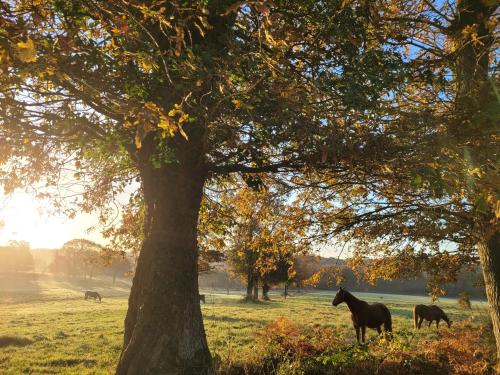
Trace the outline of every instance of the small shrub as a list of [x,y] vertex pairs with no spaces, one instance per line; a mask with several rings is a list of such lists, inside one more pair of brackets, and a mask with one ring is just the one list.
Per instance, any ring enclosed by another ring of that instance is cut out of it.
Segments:
[[463,292],[458,295],[458,304],[461,308],[466,309],[471,309],[471,307],[470,294],[467,292]]
[[416,375],[427,374],[444,375],[451,374],[486,375],[492,373],[492,360],[495,347],[487,325],[473,325],[470,320],[459,322],[444,334],[422,340],[410,329],[405,329],[395,332],[391,341],[383,339],[370,341],[365,347],[343,340],[334,328],[317,325],[311,327],[298,325],[285,318],[280,318],[272,322],[256,335],[256,345],[251,357],[240,363],[220,363],[217,374],[224,375],[350,375],[370,374],[387,375]]
[[54,337],[56,339],[64,339],[68,337],[68,336],[65,332],[61,331],[60,331],[56,333]]
[[56,359],[52,359],[47,361],[48,362],[41,363],[38,365],[49,367],[71,367],[75,366],[82,365],[89,368],[95,366],[96,362],[98,361],[92,359],[72,358],[60,358]]

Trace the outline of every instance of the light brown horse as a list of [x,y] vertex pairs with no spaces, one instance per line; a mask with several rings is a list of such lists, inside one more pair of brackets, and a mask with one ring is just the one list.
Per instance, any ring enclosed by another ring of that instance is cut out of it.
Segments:
[[365,335],[366,327],[376,329],[379,334],[383,333],[381,327],[383,324],[386,335],[386,339],[390,339],[390,334],[392,331],[392,321],[389,309],[383,303],[376,303],[370,304],[357,298],[349,292],[341,287],[340,287],[331,305],[336,306],[343,302],[346,303],[351,313],[352,322],[356,332],[356,336],[358,344],[360,343],[360,329],[361,333],[362,342],[365,343]]
[[428,306],[419,304],[421,305],[415,305],[413,309],[414,325],[414,329],[420,329],[424,319],[429,322],[428,327],[430,327],[433,321],[436,321],[436,328],[438,328],[440,320],[444,320],[450,329],[452,323],[442,309],[435,305]]

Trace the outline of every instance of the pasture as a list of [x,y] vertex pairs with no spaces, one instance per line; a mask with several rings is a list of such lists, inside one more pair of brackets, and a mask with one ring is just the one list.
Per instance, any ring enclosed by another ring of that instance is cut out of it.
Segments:
[[[0,374],[112,374],[121,349],[123,330],[123,321],[127,306],[128,284],[120,281],[115,287],[106,281],[75,281],[39,275],[0,279]],[[277,291],[270,294],[272,301],[255,304],[241,303],[242,292],[236,291],[229,292],[202,290],[206,295],[207,302],[202,308],[209,345],[223,373],[244,373],[247,364],[257,363],[267,353],[262,353],[262,345],[256,345],[256,340],[262,342],[272,325],[279,321],[288,330],[292,327],[303,327],[329,333],[337,341],[354,348],[355,336],[347,306],[343,304],[337,307],[330,306],[334,293],[317,291],[299,294],[294,292],[292,297],[284,300]],[[450,332],[443,323],[438,330],[426,327],[415,333],[413,329],[412,306],[416,303],[431,303],[428,297],[355,293],[358,297],[372,302],[377,301],[387,304],[393,316],[394,338],[392,344],[379,341],[374,330],[367,330],[368,350],[379,354],[390,350],[410,350],[414,347],[446,338]],[[458,333],[463,321],[467,322],[467,329],[484,329],[487,325],[487,312],[485,303],[473,301],[473,310],[461,310],[454,299],[442,299],[439,303],[455,323],[451,332]],[[479,348],[470,348],[471,354],[486,363],[490,361],[487,354],[492,340],[487,330],[480,336],[484,341]],[[102,303],[84,300],[82,292],[86,289],[97,290],[103,297]],[[291,369],[290,374],[301,373]]]

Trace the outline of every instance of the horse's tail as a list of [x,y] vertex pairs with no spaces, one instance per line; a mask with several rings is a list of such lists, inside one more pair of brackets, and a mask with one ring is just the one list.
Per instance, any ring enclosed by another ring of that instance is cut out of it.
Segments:
[[415,329],[417,329],[418,325],[418,318],[417,309],[417,305],[415,305],[413,309],[414,326]]
[[390,311],[386,306],[384,306],[386,311],[386,318],[384,322],[384,335],[386,339],[386,340],[390,341],[392,338],[392,319]]

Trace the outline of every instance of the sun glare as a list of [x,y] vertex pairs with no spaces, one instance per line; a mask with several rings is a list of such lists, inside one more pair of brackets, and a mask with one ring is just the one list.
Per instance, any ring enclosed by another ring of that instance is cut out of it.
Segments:
[[101,242],[102,238],[96,234],[88,234],[85,230],[96,223],[96,218],[91,215],[80,215],[72,221],[63,215],[57,215],[51,214],[52,211],[49,203],[35,198],[29,194],[23,193],[18,193],[8,197],[2,197],[0,201],[0,219],[4,225],[0,228],[0,244],[5,244],[8,240],[28,241],[32,248],[57,248],[63,245],[65,242],[74,238],[87,238]]

